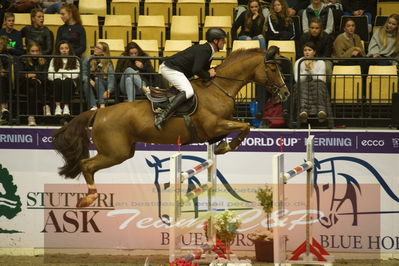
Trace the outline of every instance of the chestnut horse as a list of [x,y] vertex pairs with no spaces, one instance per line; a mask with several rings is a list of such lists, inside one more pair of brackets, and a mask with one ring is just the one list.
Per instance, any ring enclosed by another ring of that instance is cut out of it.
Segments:
[[[176,144],[179,136],[181,142],[187,144],[197,142],[214,141],[234,132],[241,132],[230,143],[220,142],[215,151],[216,154],[223,154],[238,147],[250,130],[249,124],[232,120],[235,102],[235,96],[244,85],[250,82],[255,82],[265,85],[266,89],[279,99],[285,101],[290,94],[284,82],[276,61],[271,60],[264,49],[250,49],[246,50],[238,50],[230,54],[216,70],[218,75],[212,80],[205,83],[199,79],[191,81],[199,103],[196,112],[191,116],[192,124],[196,132],[196,138],[193,138],[182,117],[171,117],[160,132],[154,127],[154,117],[149,100],[144,100],[118,104],[102,109],[86,111],[77,116],[57,131],[54,136],[53,144],[57,152],[61,153],[65,161],[65,165],[60,168],[59,174],[69,178],[75,178],[82,172],[88,186],[88,195],[78,201],[77,207],[88,207],[98,196],[94,180],[94,174],[99,170],[119,164],[134,156],[135,144],[139,142],[163,144]],[[89,134],[88,127],[93,123],[91,133],[92,139],[98,153],[93,157],[89,158]]]

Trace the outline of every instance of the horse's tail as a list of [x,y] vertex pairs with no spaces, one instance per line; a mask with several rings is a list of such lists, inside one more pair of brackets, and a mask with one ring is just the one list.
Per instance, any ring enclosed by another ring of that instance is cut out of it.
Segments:
[[73,119],[67,124],[55,132],[52,143],[55,150],[63,156],[65,164],[59,168],[59,174],[63,175],[67,178],[76,178],[81,173],[80,164],[81,160],[89,157],[89,147],[90,143],[89,136],[89,132],[88,128],[90,123],[94,118],[96,111],[87,111],[82,113]]

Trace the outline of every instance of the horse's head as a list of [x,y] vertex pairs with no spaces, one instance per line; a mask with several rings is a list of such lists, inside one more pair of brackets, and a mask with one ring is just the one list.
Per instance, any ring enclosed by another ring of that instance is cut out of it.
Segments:
[[265,61],[264,61],[266,77],[266,88],[272,93],[274,98],[275,98],[279,101],[285,101],[289,98],[290,93],[285,83],[280,70],[277,60],[274,59],[275,55],[275,54],[271,52],[267,52],[265,56]]

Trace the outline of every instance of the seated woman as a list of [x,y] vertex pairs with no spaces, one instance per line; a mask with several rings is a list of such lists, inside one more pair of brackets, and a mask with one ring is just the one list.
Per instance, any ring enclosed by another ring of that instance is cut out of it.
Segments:
[[128,96],[128,102],[132,102],[135,101],[135,96],[143,94],[154,81],[153,75],[145,75],[147,74],[156,73],[152,65],[150,60],[138,59],[134,57],[141,56],[148,56],[141,48],[138,44],[134,42],[130,42],[125,48],[125,50],[122,54],[122,56],[126,56],[130,59],[119,59],[117,63],[116,70],[117,75],[116,79],[122,92]]
[[[235,21],[232,26],[231,32],[233,40],[259,40],[260,46],[261,48],[265,49],[266,45],[264,37],[264,30],[265,18],[262,13],[260,9],[260,4],[259,0],[250,0],[248,3],[248,10],[242,13]],[[240,27],[240,32],[237,37],[237,31]]]
[[38,9],[33,9],[31,12],[31,24],[24,27],[21,31],[23,37],[25,37],[25,45],[28,46],[29,42],[33,41],[41,47],[42,53],[44,55],[51,55],[53,48],[53,35],[51,31],[44,25],[44,14],[42,10]]
[[[105,99],[109,98],[110,94],[114,89],[115,84],[114,71],[113,65],[111,59],[96,59],[96,57],[101,56],[110,56],[110,50],[108,44],[104,42],[98,42],[95,47],[93,55],[88,57],[84,60],[82,68],[83,70],[83,83],[86,100],[88,104],[88,108],[92,110],[97,110],[97,103],[95,98],[95,94],[97,95],[100,108],[105,108]],[[88,75],[88,68],[90,68],[90,78]]]
[[[48,71],[48,79],[53,82],[53,89],[55,96],[55,115],[65,115],[69,116],[71,111],[69,107],[71,102],[72,93],[75,88],[75,84],[74,80],[79,77],[80,67],[78,60],[74,58],[67,58],[58,57],[51,59]],[[55,51],[55,55],[69,56],[73,56],[74,54],[71,44],[64,40],[57,43]],[[64,108],[61,107],[62,103],[64,103]]]
[[[50,116],[51,114],[50,108],[47,104],[47,94],[45,90],[46,86],[45,87],[47,68],[48,70],[47,62],[44,58],[36,57],[27,57],[21,60],[21,65],[20,71],[23,73],[19,76],[20,80],[21,89],[27,92],[28,98],[27,106],[28,122],[28,126],[36,126],[35,115],[42,115]],[[27,55],[41,55],[41,49],[39,45],[34,42],[30,42],[27,47]]]
[[305,10],[303,13],[302,18],[302,22],[303,32],[306,33],[309,31],[309,21],[314,17],[319,17],[321,20],[324,30],[327,34],[329,34],[333,33],[334,29],[334,19],[332,10],[324,3],[320,1],[322,0],[311,0],[310,4]]
[[[317,56],[316,47],[313,43],[309,42],[304,45],[303,50],[304,57],[297,60],[294,67],[294,76],[296,83],[296,90],[298,91],[299,99],[299,116],[302,123],[306,122],[309,116],[317,116],[320,122],[325,122],[328,115],[331,115],[331,105],[330,98],[325,81],[326,70],[324,61],[320,60],[302,60],[305,59],[311,59]],[[298,71],[298,64],[299,66],[299,74]]]
[[295,38],[295,31],[294,24],[291,17],[287,13],[288,5],[285,0],[273,0],[271,6],[270,10],[270,14],[267,19],[268,23],[268,30],[266,35],[268,40],[291,40]]
[[[373,35],[370,41],[368,48],[368,52],[367,56],[375,58],[394,57],[399,58],[399,14],[391,14],[388,18],[385,24],[381,27],[376,30]],[[391,60],[382,60],[374,63],[384,65],[392,65]]]

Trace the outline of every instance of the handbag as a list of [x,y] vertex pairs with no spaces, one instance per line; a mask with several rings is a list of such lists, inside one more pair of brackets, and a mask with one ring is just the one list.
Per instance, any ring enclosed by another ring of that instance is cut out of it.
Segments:
[[282,105],[274,100],[275,99],[271,99],[266,102],[263,117],[268,123],[268,127],[271,128],[278,128],[285,127],[286,123],[285,119],[283,118],[282,111]]

